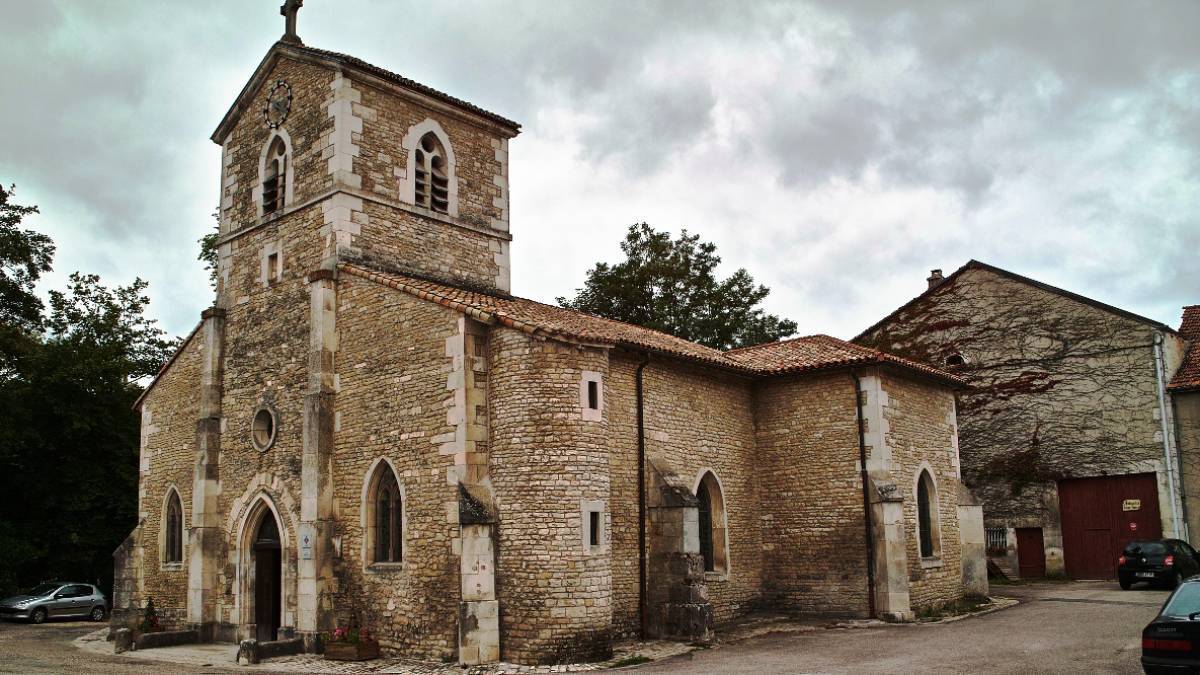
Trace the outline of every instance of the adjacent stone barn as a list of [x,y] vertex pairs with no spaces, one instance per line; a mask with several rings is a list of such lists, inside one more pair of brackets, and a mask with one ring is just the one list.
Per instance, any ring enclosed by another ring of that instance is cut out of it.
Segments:
[[1175,429],[1177,433],[1187,531],[1200,533],[1200,305],[1185,306],[1178,333],[1188,342],[1188,349],[1181,365],[1168,385],[1174,409]]
[[1195,435],[1194,422],[1174,414],[1166,386],[1181,364],[1187,341],[1169,325],[973,260],[945,278],[935,269],[926,291],[862,333],[854,342],[955,372],[973,386],[958,395],[963,480],[983,502],[989,558],[1005,575],[1021,578],[1063,575],[1079,578],[1112,578],[1123,543],[1136,539],[1187,536],[1185,511],[1200,512],[1200,503],[1188,504],[1180,497],[1178,423]]
[[114,623],[130,623],[152,598],[168,626],[195,628],[207,640],[303,638],[308,649],[320,651],[323,633],[354,622],[377,634],[386,653],[475,664],[502,659],[530,664],[603,659],[620,636],[657,635],[704,641],[720,623],[763,607],[813,614],[910,619],[914,610],[985,591],[980,510],[961,490],[954,393],[963,381],[941,370],[820,335],[725,353],[642,328],[514,297],[509,292],[508,152],[518,124],[354,58],[285,41],[272,48],[212,137],[222,148],[218,291],[213,306],[138,402],[143,422],[138,525],[118,552]]

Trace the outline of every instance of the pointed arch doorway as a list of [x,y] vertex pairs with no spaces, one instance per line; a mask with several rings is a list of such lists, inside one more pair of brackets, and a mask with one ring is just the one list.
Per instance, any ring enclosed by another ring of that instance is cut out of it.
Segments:
[[254,531],[255,535],[251,543],[250,554],[252,561],[253,576],[251,580],[253,603],[253,617],[256,627],[256,638],[260,642],[277,640],[282,616],[282,549],[279,528],[272,510],[263,508]]

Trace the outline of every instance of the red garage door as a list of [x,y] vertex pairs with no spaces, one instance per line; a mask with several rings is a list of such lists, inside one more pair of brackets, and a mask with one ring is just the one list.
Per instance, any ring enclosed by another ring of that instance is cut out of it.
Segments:
[[1058,483],[1066,572],[1071,578],[1106,579],[1115,577],[1116,560],[1126,543],[1134,540],[1162,538],[1161,523],[1158,506],[1157,481],[1154,473],[1095,478],[1063,480]]

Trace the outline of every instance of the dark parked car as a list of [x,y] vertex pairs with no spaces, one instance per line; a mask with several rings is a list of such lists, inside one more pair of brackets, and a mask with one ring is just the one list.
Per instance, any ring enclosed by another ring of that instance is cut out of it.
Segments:
[[107,609],[107,600],[101,591],[93,585],[71,582],[51,582],[42,584],[24,593],[0,600],[0,619],[27,619],[35,623],[41,623],[49,618],[62,617],[88,617],[94,621],[104,620]]
[[1180,583],[1164,605],[1158,616],[1143,629],[1141,663],[1146,674],[1167,673],[1191,673],[1200,672],[1200,576]]
[[1127,590],[1136,582],[1143,581],[1172,588],[1176,587],[1182,580],[1200,572],[1200,561],[1195,550],[1184,541],[1173,539],[1131,542],[1125,548],[1118,560],[1117,574],[1121,588]]

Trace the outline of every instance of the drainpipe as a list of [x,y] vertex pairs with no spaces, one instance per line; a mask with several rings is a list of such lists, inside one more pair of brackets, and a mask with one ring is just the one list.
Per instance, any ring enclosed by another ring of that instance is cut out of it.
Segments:
[[[1177,475],[1180,487],[1181,516],[1183,521],[1184,531],[1184,540],[1190,542],[1189,509],[1187,501],[1187,493],[1184,486],[1186,479],[1182,459],[1182,455],[1177,446],[1176,453],[1178,458]],[[1172,396],[1170,400],[1170,409],[1172,413],[1172,430],[1177,443],[1181,435],[1181,431],[1176,399]]]
[[873,536],[873,529],[870,508],[870,480],[866,462],[865,419],[863,407],[861,380],[856,372],[851,370],[850,374],[854,381],[861,475],[864,521],[864,534],[867,553],[867,571],[869,614],[870,618],[876,618],[875,579],[875,550]]
[[642,641],[646,641],[648,630],[647,601],[647,578],[646,499],[644,406],[643,371],[650,361],[649,353],[643,353],[643,359],[636,371],[635,383],[637,418],[637,469],[639,565],[639,636]]
[[1161,333],[1155,332],[1153,344],[1157,385],[1157,390],[1164,457],[1167,473],[1169,494],[1175,537],[1186,540],[1186,535],[1181,525],[1175,480],[1175,465],[1171,445],[1171,436],[1168,424],[1168,413],[1163,372],[1164,367],[1163,338]]

